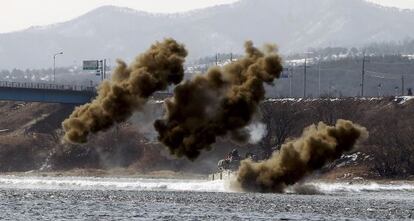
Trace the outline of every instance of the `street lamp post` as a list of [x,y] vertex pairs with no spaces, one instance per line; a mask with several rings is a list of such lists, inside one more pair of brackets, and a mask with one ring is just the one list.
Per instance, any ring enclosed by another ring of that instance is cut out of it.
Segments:
[[62,52],[58,52],[60,53],[55,53],[53,56],[53,82],[55,82],[55,70],[56,66],[55,68],[56,62],[56,57],[57,55],[61,55],[64,53]]

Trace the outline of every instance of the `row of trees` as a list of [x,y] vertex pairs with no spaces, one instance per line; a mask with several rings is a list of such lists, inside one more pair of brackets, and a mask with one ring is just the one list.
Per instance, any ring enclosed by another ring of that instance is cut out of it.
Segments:
[[[315,48],[311,48],[307,51],[311,52],[310,57],[316,57],[325,58],[329,60],[337,60],[343,58],[344,56],[352,58],[355,57],[361,57],[364,53],[371,56],[381,56],[404,55],[410,55],[414,54],[414,39],[406,39],[402,41],[396,41],[377,43],[371,43],[359,48],[355,47],[337,47]],[[303,58],[304,54],[292,54],[287,57],[287,59],[298,59]]]

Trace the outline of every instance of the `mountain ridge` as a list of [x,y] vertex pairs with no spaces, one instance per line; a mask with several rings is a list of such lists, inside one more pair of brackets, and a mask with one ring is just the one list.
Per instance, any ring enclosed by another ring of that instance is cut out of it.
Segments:
[[386,7],[362,0],[241,0],[232,4],[215,6],[203,9],[198,9],[183,13],[163,14],[145,12],[124,7],[108,6],[102,6],[72,20],[45,27],[31,28],[17,32],[0,34],[0,69],[23,68],[37,68],[50,67],[52,61],[51,56],[57,51],[65,51],[57,60],[57,66],[80,64],[82,60],[108,58],[112,63],[117,58],[123,58],[128,61],[132,60],[138,53],[144,51],[153,42],[168,37],[172,37],[185,44],[189,51],[189,60],[216,53],[243,53],[242,43],[247,40],[252,40],[258,45],[265,43],[277,43],[280,47],[282,53],[286,54],[304,51],[311,47],[341,46],[345,47],[354,46],[362,46],[367,43],[397,41],[414,37],[414,31],[409,27],[414,27],[414,10],[400,10],[396,8]]

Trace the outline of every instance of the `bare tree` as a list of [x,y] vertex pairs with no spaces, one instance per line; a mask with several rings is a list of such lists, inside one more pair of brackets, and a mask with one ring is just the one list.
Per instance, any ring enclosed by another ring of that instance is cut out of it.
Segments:
[[[371,166],[374,172],[383,177],[393,178],[398,177],[406,177],[414,173],[414,155],[412,154],[414,151],[414,141],[412,138],[412,134],[414,134],[414,129],[413,127],[414,119],[401,117],[396,115],[396,109],[400,109],[400,107],[395,107],[389,109],[383,110],[371,118],[371,122],[376,122],[370,125],[370,138],[366,150],[374,159]],[[411,116],[406,111],[413,112],[408,109],[406,110],[399,110],[401,116]]]
[[277,101],[277,103],[270,101],[266,101],[260,106],[263,121],[267,127],[267,133],[260,143],[261,148],[265,157],[268,157],[275,149],[279,149],[288,137],[294,135],[295,130],[302,125],[303,113],[293,102],[287,101]]

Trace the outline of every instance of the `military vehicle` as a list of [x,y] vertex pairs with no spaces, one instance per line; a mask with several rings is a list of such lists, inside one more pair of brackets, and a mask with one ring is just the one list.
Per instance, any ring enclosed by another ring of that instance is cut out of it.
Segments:
[[[218,171],[215,173],[209,175],[209,180],[225,180],[230,179],[235,176],[237,175],[238,168],[239,168],[241,160],[243,160],[240,156],[237,149],[233,149],[228,155],[226,158],[219,161],[217,167]],[[249,158],[255,161],[257,161],[257,159],[256,155],[249,153],[248,153],[244,159]]]

